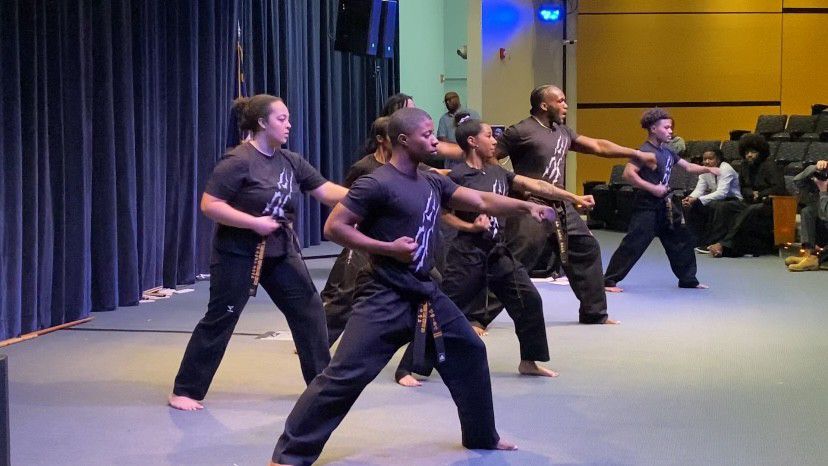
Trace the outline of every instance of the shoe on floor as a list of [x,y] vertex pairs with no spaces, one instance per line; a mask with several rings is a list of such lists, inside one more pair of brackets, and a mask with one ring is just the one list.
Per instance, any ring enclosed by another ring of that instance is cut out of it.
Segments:
[[796,264],[800,262],[808,256],[802,256],[796,255],[794,256],[790,256],[785,259],[785,265],[791,265]]
[[703,254],[710,254],[710,252],[707,246],[702,246],[704,247],[695,247],[694,250],[696,253]]
[[793,272],[804,271],[814,271],[819,270],[819,262],[817,256],[811,255],[805,257],[799,262],[788,266],[788,270]]

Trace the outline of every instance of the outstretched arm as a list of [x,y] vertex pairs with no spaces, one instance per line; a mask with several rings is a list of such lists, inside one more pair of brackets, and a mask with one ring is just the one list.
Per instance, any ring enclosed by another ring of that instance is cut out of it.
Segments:
[[715,167],[708,167],[692,163],[684,159],[680,159],[676,164],[680,166],[685,169],[689,173],[698,175],[700,174],[709,173],[715,176],[719,176],[720,172],[719,168]]
[[405,263],[411,262],[418,244],[410,237],[402,237],[392,242],[379,241],[369,237],[358,230],[355,226],[363,219],[341,204],[337,204],[329,216],[324,226],[324,233],[327,238],[345,247],[363,251],[369,254],[388,256]]
[[334,206],[343,199],[348,192],[348,189],[329,181],[328,181],[310,192],[311,197],[312,196],[320,202],[330,207]]
[[554,210],[550,207],[511,198],[497,194],[479,191],[459,186],[449,201],[449,207],[459,210],[484,213],[495,216],[512,216],[522,214],[529,214],[539,221],[549,221],[554,220],[555,216]]
[[652,168],[656,167],[656,159],[654,154],[622,146],[608,140],[602,139],[596,139],[580,135],[572,142],[572,149],[578,152],[590,154],[605,158],[626,158],[635,159]]
[[594,207],[594,198],[590,195],[584,196],[580,196],[565,190],[545,181],[531,178],[520,175],[516,175],[513,182],[513,187],[517,190],[528,192],[547,199],[568,201],[574,204],[589,208]]

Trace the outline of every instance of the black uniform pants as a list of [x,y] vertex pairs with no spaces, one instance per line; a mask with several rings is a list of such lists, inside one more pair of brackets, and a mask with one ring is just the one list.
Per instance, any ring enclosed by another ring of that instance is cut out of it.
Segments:
[[726,236],[733,226],[740,213],[747,207],[740,199],[730,198],[711,202],[706,206],[697,201],[687,212],[687,222],[695,236],[695,246],[704,247],[720,242]]
[[335,261],[321,295],[327,323],[328,338],[329,346],[332,346],[342,333],[347,323],[353,304],[354,296],[357,286],[357,277],[361,276],[363,271],[367,270],[370,264],[369,257],[362,252],[344,248]]
[[666,252],[672,271],[679,280],[679,287],[686,288],[695,288],[699,283],[696,277],[696,258],[693,250],[694,244],[694,237],[685,225],[680,224],[677,219],[672,226],[668,223],[666,206],[653,209],[635,209],[631,217],[628,232],[613,255],[608,265],[604,281],[605,286],[614,286],[625,278],[655,237],[659,238]]
[[[358,292],[353,311],[331,363],[308,387],[300,397],[286,421],[285,428],[276,445],[272,459],[276,463],[296,465],[310,465],[317,459],[330,435],[341,422],[363,390],[379,373],[398,349],[413,338],[416,322],[415,305],[400,296],[398,292],[377,281],[366,281]],[[444,380],[457,407],[462,431],[462,443],[466,448],[493,449],[499,440],[495,427],[490,378],[485,346],[458,309],[446,296],[438,292],[431,302],[442,331],[447,360],[437,364],[432,342],[426,353]]]
[[773,225],[773,209],[771,203],[759,203],[749,205],[739,214],[733,226],[728,234],[720,243],[723,249],[723,255],[727,257],[738,257],[748,254],[756,256],[773,253],[774,248]]
[[[206,313],[196,326],[185,351],[175,382],[173,394],[199,400],[203,399],[220,363],[241,313],[249,298],[250,274],[254,258],[224,253],[215,253],[210,276],[210,299]],[[283,258],[266,258],[263,263],[260,279],[260,284],[285,316],[298,352],[303,377],[307,384],[328,365],[330,360],[324,314],[321,301],[305,265],[297,251],[292,250]]]
[[531,361],[549,361],[549,355],[541,296],[531,280],[525,268],[507,252],[504,246],[496,246],[492,253],[466,238],[458,237],[449,249],[446,271],[441,288],[446,295],[458,306],[470,322],[480,322],[484,327],[491,323],[491,316],[489,310],[478,305],[480,297],[489,289],[505,307],[507,312],[515,324],[515,331],[519,341],[521,359]]
[[[603,281],[603,269],[601,261],[600,247],[597,241],[590,233],[583,221],[571,207],[567,205],[568,249],[568,261],[563,267],[571,288],[580,302],[579,315],[579,322],[585,324],[601,324],[607,320],[607,304]],[[535,269],[539,258],[544,256],[543,251],[550,247],[558,248],[557,238],[551,225],[545,223],[541,224],[528,216],[512,217],[507,224],[507,247],[528,271]]]

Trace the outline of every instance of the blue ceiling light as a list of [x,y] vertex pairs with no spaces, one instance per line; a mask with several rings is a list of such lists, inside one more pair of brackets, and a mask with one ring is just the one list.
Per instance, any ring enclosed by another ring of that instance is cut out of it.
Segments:
[[559,20],[561,15],[561,11],[560,8],[545,7],[541,7],[538,12],[538,15],[541,21],[548,22],[555,22]]

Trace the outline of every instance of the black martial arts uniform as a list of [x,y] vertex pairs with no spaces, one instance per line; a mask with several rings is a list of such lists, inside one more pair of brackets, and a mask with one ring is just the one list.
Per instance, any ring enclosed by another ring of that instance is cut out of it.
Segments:
[[[783,171],[777,166],[775,161],[769,158],[757,159],[755,163],[751,164],[746,161],[741,165],[739,172],[741,186],[744,200],[748,205],[737,217],[732,228],[720,243],[722,247],[722,255],[726,257],[739,257],[747,254],[755,256],[774,253],[773,222],[773,209],[770,195],[786,195]],[[758,197],[753,197],[756,192]]]
[[[695,238],[685,223],[680,202],[673,202],[669,193],[663,198],[658,198],[643,190],[637,189],[635,194],[634,205],[627,233],[610,260],[604,280],[605,286],[612,287],[624,279],[655,237],[659,238],[664,248],[673,272],[679,280],[679,288],[695,288],[699,283],[696,277],[696,258],[693,250]],[[665,145],[657,147],[648,141],[641,146],[640,151],[655,153],[657,161],[657,167],[654,171],[636,160],[629,162],[640,168],[639,175],[642,179],[651,183],[667,185],[673,165],[681,159]]]
[[[472,325],[486,328],[496,316],[500,309],[492,310],[485,299],[489,291],[503,304],[515,324],[515,331],[519,341],[521,361],[549,361],[549,355],[541,297],[523,265],[513,257],[505,245],[501,219],[490,216],[491,227],[488,231],[473,233],[460,231],[448,248],[446,268],[440,288],[461,310]],[[481,171],[464,163],[455,166],[449,176],[458,185],[472,189],[504,195],[509,195],[515,175],[496,165],[486,165]],[[398,380],[412,371],[413,354],[410,346],[402,358],[395,377]],[[454,211],[455,215],[465,222],[473,223],[479,214],[472,212]]]
[[[343,332],[346,325],[352,309],[355,290],[359,286],[358,280],[366,278],[359,273],[368,267],[370,262],[368,256],[360,251],[355,251],[344,247],[336,259],[321,294],[327,323],[329,346],[333,345]],[[363,157],[352,166],[346,175],[343,185],[348,188],[360,177],[371,173],[383,164],[377,161],[373,153]],[[428,165],[420,164],[418,168],[423,171],[432,170]]]
[[[599,244],[571,203],[560,201],[548,201],[538,198],[530,197],[531,201],[555,206],[559,215],[560,229],[546,223],[541,224],[526,216],[515,217],[508,221],[506,227],[506,239],[508,247],[528,271],[535,270],[541,260],[546,264],[550,256],[548,248],[554,248],[560,259],[573,291],[580,302],[579,322],[586,324],[603,324],[608,317]],[[564,189],[567,153],[577,136],[569,127],[554,123],[550,129],[531,116],[504,130],[503,136],[498,142],[498,153],[510,155],[515,174],[546,181]]]
[[[327,323],[329,346],[333,345],[339,337],[344,329],[351,311],[353,303],[353,297],[357,284],[359,273],[367,267],[369,263],[368,257],[364,253],[347,248],[343,248],[333,265],[325,285],[320,295],[323,302]],[[360,177],[371,173],[382,165],[372,153],[365,156],[353,164],[346,175],[343,185],[348,188]]]
[[[309,465],[317,459],[327,439],[342,420],[367,384],[374,379],[400,347],[413,339],[420,349],[440,373],[458,407],[463,445],[469,448],[491,449],[496,447],[499,437],[495,429],[490,379],[485,347],[456,306],[437,287],[429,275],[437,246],[436,225],[439,220],[440,207],[450,199],[457,187],[445,176],[417,171],[415,177],[399,172],[394,166],[387,164],[355,182],[342,205],[360,217],[359,229],[373,239],[389,242],[403,236],[414,238],[418,245],[412,263],[404,264],[385,256],[371,256],[370,280],[363,281],[357,292],[352,313],[331,364],[308,386],[287,418],[284,432],[278,440],[272,459],[276,464]],[[419,326],[417,320],[423,318],[423,309],[426,317]]]
[[[240,145],[228,152],[215,168],[205,188],[206,193],[225,201],[233,208],[255,216],[272,215],[283,225],[266,238],[265,256],[260,275],[260,284],[285,316],[297,348],[303,377],[308,384],[330,361],[322,302],[301,257],[299,244],[291,226],[303,192],[314,190],[327,181],[297,153],[279,149],[271,156],[264,155],[249,142]],[[199,400],[203,399],[223,356],[238,319],[248,300],[255,252],[261,239],[260,235],[251,230],[218,224],[214,236],[210,272],[210,298],[206,313],[194,329],[176,377],[173,394]]]

